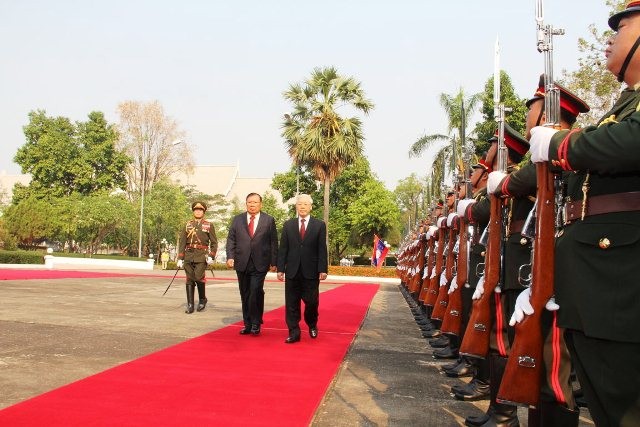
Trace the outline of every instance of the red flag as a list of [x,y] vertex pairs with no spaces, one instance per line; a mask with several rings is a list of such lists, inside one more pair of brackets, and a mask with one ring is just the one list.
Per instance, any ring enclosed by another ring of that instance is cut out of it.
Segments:
[[377,268],[375,269],[379,272],[383,264],[384,260],[388,253],[389,247],[386,242],[382,241],[378,236],[374,234],[374,241],[372,257],[372,265]]

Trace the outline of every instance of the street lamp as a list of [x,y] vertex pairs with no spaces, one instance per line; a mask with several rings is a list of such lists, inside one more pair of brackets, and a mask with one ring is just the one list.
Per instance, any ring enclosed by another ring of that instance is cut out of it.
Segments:
[[[139,223],[139,227],[138,258],[142,258],[142,249],[143,227],[144,205],[145,188],[146,174],[146,163],[148,159],[146,157],[146,150],[145,139],[142,146],[142,155],[141,196],[141,202]],[[183,143],[184,141],[182,138],[173,142],[170,146],[175,146]]]

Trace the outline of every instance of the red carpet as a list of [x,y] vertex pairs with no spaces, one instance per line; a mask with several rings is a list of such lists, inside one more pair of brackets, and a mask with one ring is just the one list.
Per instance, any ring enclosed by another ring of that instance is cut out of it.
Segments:
[[265,314],[262,334],[258,337],[238,335],[240,324],[229,326],[121,365],[7,408],[0,412],[0,426],[170,426],[186,425],[205,426],[305,426],[309,424],[362,322],[378,286],[374,285],[345,285],[320,294],[319,338],[311,340],[302,321],[303,334],[301,342],[289,345],[283,343],[286,333],[283,307]]

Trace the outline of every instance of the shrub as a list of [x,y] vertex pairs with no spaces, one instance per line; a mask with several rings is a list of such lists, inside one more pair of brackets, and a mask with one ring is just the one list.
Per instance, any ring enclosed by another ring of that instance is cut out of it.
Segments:
[[395,268],[383,268],[378,272],[374,267],[370,266],[366,267],[362,266],[329,266],[329,274],[333,275],[348,276],[380,277],[388,277],[395,278],[397,277]]
[[6,250],[0,250],[0,264],[44,264],[44,254],[45,253],[41,252],[18,250],[10,251]]

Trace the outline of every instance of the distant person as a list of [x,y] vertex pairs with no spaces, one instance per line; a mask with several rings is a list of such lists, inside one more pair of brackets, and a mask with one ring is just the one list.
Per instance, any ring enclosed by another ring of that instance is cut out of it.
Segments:
[[244,328],[240,330],[240,334],[245,335],[250,334],[259,336],[264,309],[264,280],[268,271],[276,271],[278,243],[275,221],[273,217],[261,211],[262,205],[262,197],[256,193],[250,193],[246,198],[246,212],[235,216],[232,220],[226,244],[227,266],[235,270],[238,278],[239,290],[241,298]]
[[207,301],[205,293],[205,274],[206,266],[213,263],[217,250],[217,240],[215,232],[214,225],[203,218],[207,208],[205,202],[195,202],[191,205],[194,218],[188,221],[181,232],[179,244],[179,249],[177,267],[180,268],[184,267],[187,278],[186,283],[187,305],[185,312],[189,314],[193,313],[194,309],[194,289],[197,284],[199,300],[197,311],[202,311],[206,307]]
[[169,260],[169,254],[166,250],[162,252],[161,257],[162,269],[165,270],[167,269],[167,265]]
[[284,223],[278,254],[277,267],[277,276],[280,281],[285,280],[285,296],[286,318],[289,334],[284,343],[289,344],[300,341],[301,299],[305,304],[304,319],[309,328],[309,334],[314,340],[318,335],[319,280],[326,280],[328,268],[326,233],[326,225],[323,221],[313,218],[309,215],[312,208],[312,198],[307,194],[300,194],[296,199],[297,218],[290,219]]

